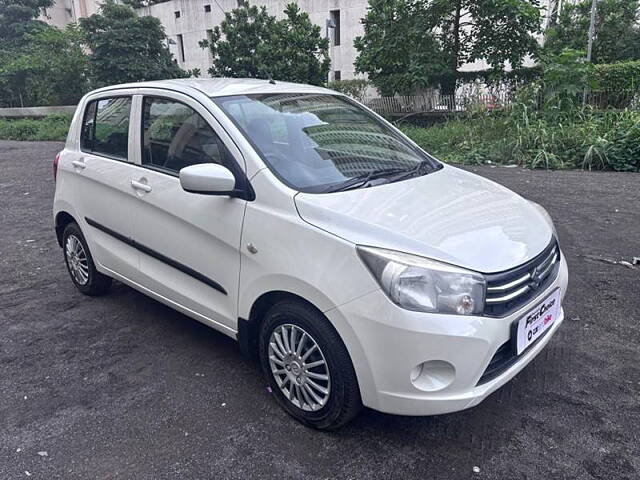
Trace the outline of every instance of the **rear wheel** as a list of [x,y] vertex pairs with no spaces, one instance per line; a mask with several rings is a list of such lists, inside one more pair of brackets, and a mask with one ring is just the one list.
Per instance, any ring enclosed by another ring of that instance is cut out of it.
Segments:
[[338,334],[321,313],[311,306],[299,301],[285,301],[275,305],[267,313],[260,330],[260,359],[265,376],[280,406],[292,416],[304,424],[319,429],[336,429],[353,419],[362,407],[357,379],[347,350]]
[[76,223],[72,222],[65,227],[63,234],[63,247],[65,262],[67,269],[74,284],[81,292],[87,295],[94,296],[102,295],[108,291],[113,280],[97,271],[87,244],[85,239],[79,227]]

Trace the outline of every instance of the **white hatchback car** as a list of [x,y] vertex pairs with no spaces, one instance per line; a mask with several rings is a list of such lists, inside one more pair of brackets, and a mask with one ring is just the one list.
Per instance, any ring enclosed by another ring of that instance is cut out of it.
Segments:
[[106,87],[86,95],[77,107],[64,149],[55,159],[56,188],[53,211],[56,231],[72,281],[80,291],[91,296],[105,293],[114,278],[239,341],[241,352],[258,358],[277,402],[295,418],[315,428],[336,428],[353,418],[363,405],[393,414],[432,415],[473,407],[514,376],[542,350],[563,321],[562,303],[569,277],[551,219],[543,208],[488,180],[437,161],[382,118],[342,94],[319,87],[261,80],[204,79],[149,82]]

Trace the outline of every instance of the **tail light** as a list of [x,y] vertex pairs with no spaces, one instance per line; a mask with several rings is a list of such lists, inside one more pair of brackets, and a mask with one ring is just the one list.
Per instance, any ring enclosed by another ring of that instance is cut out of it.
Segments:
[[58,153],[55,158],[53,162],[53,172],[54,182],[57,178],[58,164],[59,163],[60,153]]

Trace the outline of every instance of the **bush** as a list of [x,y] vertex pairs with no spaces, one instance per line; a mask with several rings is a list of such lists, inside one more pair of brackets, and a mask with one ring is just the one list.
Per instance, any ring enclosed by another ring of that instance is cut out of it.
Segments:
[[640,61],[629,61],[609,64],[600,64],[594,65],[592,75],[598,89],[613,91],[636,91],[640,90]]
[[71,120],[71,116],[63,115],[51,115],[40,119],[0,119],[0,139],[5,140],[21,140],[42,141],[46,140],[61,141],[65,141]]
[[[603,79],[608,77],[612,87],[623,89],[635,84],[624,76],[633,76],[639,62],[625,62],[627,64],[594,66],[585,62],[581,51],[564,50],[558,54],[543,57],[543,74],[540,80],[520,90],[510,108],[499,112],[478,112],[426,129],[403,127],[406,133],[423,148],[446,161],[462,163],[485,163],[514,164],[531,168],[546,168],[550,169],[569,168],[626,171],[640,171],[640,112],[636,110],[595,109],[581,106],[585,86],[593,87],[596,75]],[[595,104],[600,107],[617,107],[633,105],[635,96],[617,98],[604,95]]]
[[419,128],[411,126],[402,126],[402,130],[425,150],[447,162],[470,164],[492,163],[501,164],[513,164],[531,168],[564,169],[574,168],[591,170],[640,171],[640,113],[632,111],[593,111],[575,112],[562,116],[537,113],[521,110],[507,115],[491,114],[454,120],[427,128]]
[[608,147],[606,153],[607,158],[610,166],[613,170],[622,171],[640,171],[640,115],[625,115],[613,128],[607,142]]

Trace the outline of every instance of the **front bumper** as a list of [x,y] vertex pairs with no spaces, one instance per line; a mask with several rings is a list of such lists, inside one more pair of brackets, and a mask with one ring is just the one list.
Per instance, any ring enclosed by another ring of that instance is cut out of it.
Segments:
[[[383,412],[407,415],[430,415],[447,413],[475,406],[517,374],[547,345],[564,320],[563,309],[549,331],[519,357],[515,363],[491,380],[478,385],[479,380],[497,350],[510,339],[511,324],[557,288],[561,289],[561,299],[565,295],[568,282],[568,273],[566,261],[563,255],[556,279],[534,299],[512,314],[503,318],[459,316],[413,312],[401,309],[388,300],[381,290],[377,290],[325,313],[340,332],[350,353],[359,382],[363,402],[366,406]],[[423,363],[422,370],[415,368]]]

